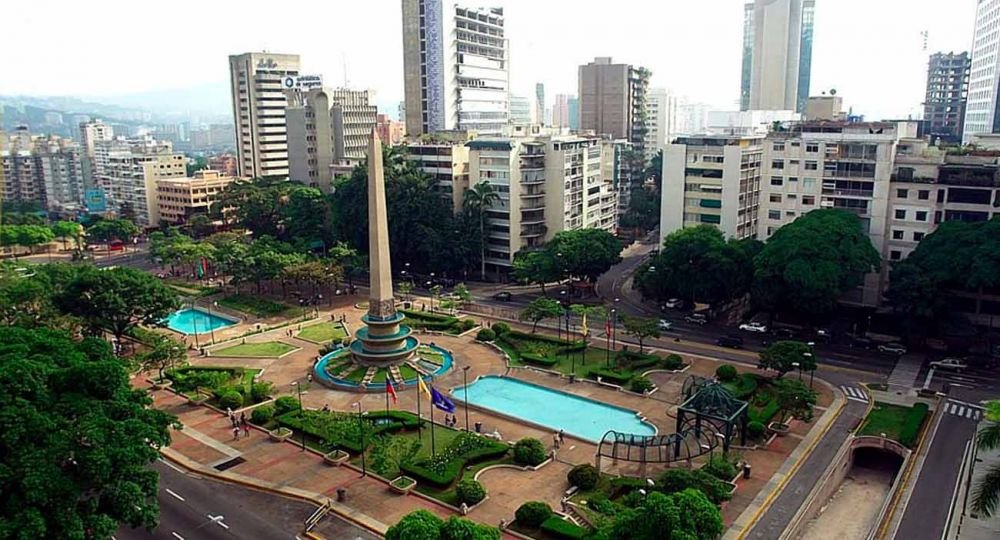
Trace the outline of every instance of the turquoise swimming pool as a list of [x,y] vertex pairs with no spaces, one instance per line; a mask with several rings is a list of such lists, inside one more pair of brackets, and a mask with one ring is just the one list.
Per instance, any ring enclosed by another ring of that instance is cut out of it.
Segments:
[[234,325],[236,322],[226,318],[197,309],[187,308],[175,312],[168,317],[165,322],[167,327],[177,332],[187,335],[204,333]]
[[[468,385],[468,402],[472,404],[558,431],[563,429],[569,434],[597,443],[608,430],[641,435],[654,435],[657,429],[633,411],[508,377],[485,376]],[[452,395],[459,399],[465,399],[465,387],[460,386],[452,389]]]

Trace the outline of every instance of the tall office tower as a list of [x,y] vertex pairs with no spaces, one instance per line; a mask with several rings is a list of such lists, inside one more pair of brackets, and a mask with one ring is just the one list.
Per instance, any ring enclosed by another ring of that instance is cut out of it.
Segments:
[[555,94],[552,109],[552,126],[556,128],[569,128],[571,120],[569,104],[571,96],[564,94]]
[[510,95],[510,123],[518,125],[526,125],[531,123],[531,103],[529,98],[521,96]]
[[240,176],[249,177],[285,177],[289,174],[286,123],[285,115],[286,97],[283,90],[289,82],[295,87],[295,79],[286,82],[286,77],[296,77],[299,72],[299,56],[292,54],[275,54],[264,52],[229,56],[231,91]]
[[613,138],[624,138],[633,144],[636,150],[643,151],[644,145],[646,110],[646,97],[650,72],[644,68],[636,68],[627,64],[613,64],[610,57],[597,57],[593,62],[579,67],[579,130],[592,130],[598,134],[609,135]]
[[407,132],[409,136],[445,130],[461,130],[498,135],[509,122],[509,56],[502,8],[466,8],[436,0],[402,0],[404,64],[404,82]]
[[535,123],[545,125],[546,121],[545,92],[543,83],[536,83],[535,90]]
[[574,131],[579,130],[579,123],[580,119],[579,110],[579,97],[573,96],[568,98],[567,105],[570,130]]
[[288,92],[289,104],[286,111],[289,177],[293,180],[316,186],[325,192],[330,192],[333,178],[332,164],[349,159],[358,161],[366,157],[368,136],[376,123],[377,111],[369,91],[321,88],[304,91],[293,90]]
[[974,29],[973,44],[971,52],[971,63],[964,123],[962,137],[963,144],[968,144],[975,135],[982,133],[1000,133],[1000,117],[997,113],[998,97],[1000,90],[1000,57],[996,53],[1000,43],[1000,34],[996,30],[997,19],[1000,14],[1000,0],[978,0]]
[[677,132],[677,98],[665,89],[661,88],[649,89],[647,101],[648,114],[647,114],[645,142],[645,156],[647,160],[652,159],[663,148],[665,144],[669,143]]
[[931,136],[939,138],[944,141],[953,143],[961,141],[961,132],[968,94],[971,61],[967,52],[958,53],[939,53],[930,55],[924,109],[924,120],[928,122]]
[[744,5],[744,30],[741,87],[741,110],[789,110],[803,112],[809,93],[815,0],[756,0]]
[[80,209],[84,200],[85,183],[84,172],[84,153],[81,146],[69,140],[51,137],[46,140],[40,140],[36,142],[34,151],[36,171],[40,177],[45,196],[46,207],[53,211],[75,211]]

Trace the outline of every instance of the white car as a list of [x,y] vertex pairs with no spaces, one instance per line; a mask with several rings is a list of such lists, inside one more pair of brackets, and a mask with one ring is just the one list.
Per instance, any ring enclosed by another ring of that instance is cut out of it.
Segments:
[[767,329],[766,325],[756,322],[750,322],[739,325],[739,330],[755,333],[766,333]]
[[660,319],[658,323],[658,329],[664,331],[668,331],[672,329],[672,322],[665,319]]
[[683,305],[683,300],[676,298],[671,298],[664,303],[664,307],[670,309],[680,309]]
[[879,352],[892,354],[899,355],[904,355],[907,351],[906,347],[899,343],[889,343],[885,344],[881,344],[876,348]]
[[934,368],[947,370],[951,370],[960,372],[965,370],[968,366],[962,359],[956,358],[946,358],[942,360],[931,362],[930,366]]

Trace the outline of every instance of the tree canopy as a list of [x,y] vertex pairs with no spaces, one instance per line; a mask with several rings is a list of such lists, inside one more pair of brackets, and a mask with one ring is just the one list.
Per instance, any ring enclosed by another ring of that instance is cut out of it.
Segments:
[[389,540],[498,540],[502,537],[500,531],[495,528],[479,524],[469,520],[452,516],[447,520],[443,520],[427,510],[417,510],[406,515],[398,522],[387,530],[385,538]]
[[626,316],[622,316],[622,321],[625,333],[636,338],[639,343],[640,353],[643,353],[644,341],[649,338],[660,338],[660,332],[657,319]]
[[558,301],[545,297],[533,299],[518,315],[520,320],[532,322],[532,332],[536,331],[538,322],[547,319],[557,318],[562,315],[563,311],[562,307]]
[[148,466],[158,458],[158,449],[170,443],[171,416],[150,406],[153,402],[144,391],[131,388],[125,366],[113,357],[107,344],[94,338],[76,342],[64,333],[50,330],[0,327],[0,419],[5,431],[0,446],[0,538],[110,538],[122,523],[131,527],[155,527],[158,519],[158,474]]
[[545,251],[555,257],[555,264],[562,274],[566,276],[584,279],[592,283],[602,274],[621,261],[622,246],[620,241],[607,231],[589,228],[563,231],[559,232],[545,246]]
[[88,239],[92,239],[98,242],[109,242],[114,240],[118,240],[127,243],[140,234],[141,230],[131,220],[125,219],[115,219],[113,220],[100,220],[93,223],[86,231]]
[[700,490],[689,488],[676,493],[666,494],[655,491],[648,494],[637,507],[625,510],[598,532],[596,538],[603,540],[697,540],[718,538],[724,530],[721,514],[716,506]]
[[776,372],[778,378],[797,367],[804,371],[813,371],[816,367],[816,361],[812,347],[805,343],[798,341],[777,341],[760,352],[758,365],[760,369],[772,370]]

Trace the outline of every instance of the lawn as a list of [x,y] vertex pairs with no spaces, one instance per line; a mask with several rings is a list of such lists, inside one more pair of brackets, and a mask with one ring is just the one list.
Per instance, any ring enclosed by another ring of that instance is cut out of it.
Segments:
[[250,343],[243,343],[216,350],[211,353],[215,356],[242,357],[270,357],[277,358],[298,348],[282,342],[274,341],[270,342]]
[[224,307],[238,311],[249,313],[258,317],[272,317],[276,316],[293,317],[298,317],[305,311],[300,307],[293,307],[256,296],[240,294],[235,294],[218,299],[218,303]]
[[418,378],[418,372],[408,365],[402,363],[399,367],[400,374],[404,380],[412,380]]
[[310,326],[304,328],[298,332],[297,337],[309,341],[316,343],[326,343],[332,341],[340,341],[347,337],[347,332],[342,323],[322,323]]
[[923,403],[918,403],[912,407],[899,406],[880,402],[876,402],[858,432],[859,435],[882,436],[899,442],[905,446],[912,448],[915,444],[921,428],[928,413],[928,406]]

